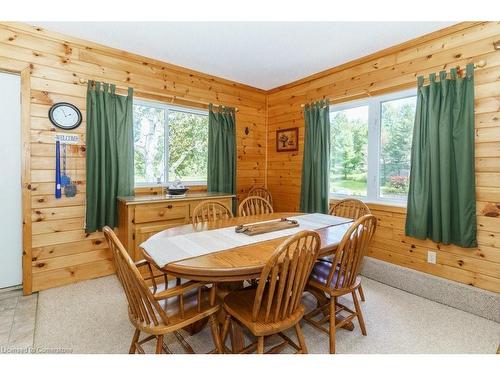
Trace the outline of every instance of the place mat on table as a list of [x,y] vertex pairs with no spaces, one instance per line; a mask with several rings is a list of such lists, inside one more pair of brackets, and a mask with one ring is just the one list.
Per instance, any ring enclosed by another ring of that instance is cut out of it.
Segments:
[[299,223],[298,227],[267,233],[251,236],[241,233],[235,233],[235,226],[206,231],[202,231],[168,237],[161,232],[154,235],[140,245],[149,255],[159,267],[163,267],[169,263],[233,248],[270,240],[295,234],[303,230],[314,230],[331,226],[335,226],[352,222],[352,219],[323,214],[315,213],[303,215],[288,217],[288,219],[295,220]]

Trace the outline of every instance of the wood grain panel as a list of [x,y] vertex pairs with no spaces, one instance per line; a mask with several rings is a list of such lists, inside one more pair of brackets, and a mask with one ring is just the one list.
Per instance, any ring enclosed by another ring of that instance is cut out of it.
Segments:
[[[476,176],[476,196],[478,200],[478,249],[463,249],[456,246],[447,246],[404,236],[405,209],[392,206],[370,205],[378,219],[379,225],[370,256],[410,268],[493,291],[500,292],[500,158],[500,53],[494,50],[493,41],[500,39],[500,22],[482,22],[478,23],[466,23],[443,30],[358,60],[271,90],[268,96],[268,156],[267,173],[268,187],[273,195],[275,208],[279,211],[298,211],[300,193],[304,124],[302,104],[327,97],[334,103],[395,91],[416,86],[416,77],[459,65],[463,67],[470,62],[486,61],[486,66],[475,70]],[[278,153],[275,149],[275,131],[280,128],[299,127],[299,152],[289,153]],[[427,263],[427,250],[437,251],[437,265]]]
[[[135,95],[144,99],[165,101],[205,109],[208,103],[237,106],[237,193],[240,200],[253,185],[267,185],[273,194],[276,211],[297,211],[300,192],[304,123],[301,104],[325,97],[337,102],[395,91],[415,86],[416,76],[481,60],[487,63],[486,67],[476,70],[476,181],[477,185],[479,248],[465,249],[404,237],[405,208],[371,204],[380,224],[370,256],[489,290],[500,291],[500,187],[500,88],[500,54],[492,49],[492,41],[500,38],[499,22],[468,22],[447,28],[266,92],[227,80],[155,60],[22,24],[0,22],[0,66],[12,71],[26,70],[27,91],[29,98],[26,134],[29,166],[24,171],[26,184],[25,195],[30,208],[24,218],[29,224],[29,256],[24,264],[26,269],[32,268],[32,291],[113,273],[113,268],[101,234],[85,235],[82,225],[85,214],[85,121],[75,133],[81,134],[82,144],[67,148],[68,168],[77,184],[77,197],[56,200],[53,195],[55,147],[53,137],[54,129],[46,116],[51,105],[62,100],[78,105],[85,119],[85,81],[92,79],[117,84],[119,93],[127,86],[134,87]],[[299,152],[277,154],[274,143],[276,129],[299,126]],[[425,255],[428,248],[438,252],[438,265],[427,264]]]
[[[71,282],[104,275],[113,271],[100,234],[85,235],[83,227],[85,212],[85,152],[86,80],[97,80],[115,84],[119,93],[129,86],[133,87],[135,96],[146,99],[163,101],[198,108],[207,108],[208,103],[238,107],[237,118],[237,193],[241,198],[253,185],[264,185],[266,176],[266,92],[244,85],[191,70],[51,32],[38,28],[16,23],[0,23],[0,66],[15,70],[27,69],[27,144],[30,148],[28,164],[25,170],[27,178],[26,200],[31,205],[26,216],[32,230],[28,235],[31,242],[29,259],[25,264],[33,268],[32,290],[35,291]],[[64,131],[55,129],[48,119],[48,111],[51,105],[61,101],[69,102],[79,107],[84,118],[82,125],[70,133],[80,135],[80,143],[67,149],[67,168],[71,177],[77,184],[77,195],[73,198],[54,199],[55,167],[54,133]]]

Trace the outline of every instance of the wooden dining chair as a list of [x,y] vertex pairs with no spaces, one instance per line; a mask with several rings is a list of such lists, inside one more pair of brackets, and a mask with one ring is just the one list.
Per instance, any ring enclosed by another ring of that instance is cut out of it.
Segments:
[[218,220],[225,219],[233,218],[233,214],[229,208],[221,202],[212,200],[208,200],[199,204],[194,208],[192,216],[192,223],[195,224],[205,222],[210,222]]
[[[318,290],[329,296],[326,303],[317,307],[304,316],[304,320],[321,330],[329,334],[330,342],[330,353],[335,353],[335,330],[345,325],[357,317],[362,334],[366,336],[366,329],[359,303],[355,292],[360,286],[359,270],[360,266],[376,227],[377,222],[376,217],[370,214],[361,217],[350,227],[343,237],[336,251],[332,262],[327,262],[323,260],[316,262],[312,270],[306,289]],[[351,293],[355,311],[338,302],[338,297]],[[336,314],[345,310],[349,315],[336,323]],[[318,320],[312,318],[321,313],[325,316]],[[329,322],[329,330],[324,327],[325,322]]]
[[329,213],[331,215],[338,216],[347,218],[351,218],[355,220],[363,216],[371,213],[369,207],[363,202],[357,199],[349,198],[338,201],[331,206]]
[[[232,319],[236,320],[249,329],[252,334],[257,337],[257,343],[250,344],[240,352],[245,353],[255,350],[255,344],[259,354],[264,353],[264,338],[277,333],[284,340],[267,352],[274,353],[281,351],[287,344],[293,347],[299,353],[307,353],[307,349],[300,325],[304,312],[304,307],[300,301],[310,272],[316,260],[320,246],[320,238],[318,234],[312,231],[302,231],[287,239],[278,246],[262,270],[257,286],[250,287],[229,293],[224,299],[224,309],[227,315],[224,323],[222,335],[222,343],[224,344]],[[298,344],[284,334],[283,331],[291,327],[295,328]]]
[[[131,354],[137,352],[144,354],[143,344],[156,338],[156,354],[172,352],[164,342],[164,334],[173,333],[186,352],[193,353],[191,346],[184,340],[179,330],[208,317],[217,353],[223,353],[216,316],[221,307],[217,300],[215,284],[210,289],[203,283],[189,281],[182,284],[178,282],[173,286],[169,287],[168,282],[161,288],[155,283],[151,291],[139,271],[138,266],[131,258],[111,228],[106,226],[103,231],[109,247],[113,255],[117,276],[123,287],[128,303],[128,311],[130,322],[135,328],[129,352]],[[142,333],[146,334],[146,338],[140,339]],[[143,261],[138,265],[142,266],[148,263]]]
[[247,195],[247,197],[254,196],[258,196],[268,201],[272,208],[273,204],[272,196],[268,189],[267,189],[263,187],[252,187],[249,191]]
[[263,198],[258,196],[249,196],[242,201],[239,206],[239,216],[248,216],[266,214],[273,213],[273,209],[269,202]]
[[[350,218],[356,220],[363,216],[371,213],[369,207],[363,202],[357,199],[349,198],[338,201],[332,206],[329,212],[331,216],[332,215],[341,217]],[[359,286],[358,292],[362,301],[365,302],[365,297],[364,292],[361,285]],[[327,258],[324,259],[327,260]]]

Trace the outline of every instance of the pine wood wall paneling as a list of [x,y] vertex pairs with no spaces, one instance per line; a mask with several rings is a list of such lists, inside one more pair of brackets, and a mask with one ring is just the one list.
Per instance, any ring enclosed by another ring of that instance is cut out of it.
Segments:
[[[121,51],[108,48],[22,24],[4,23],[0,25],[0,64],[7,64],[18,71],[29,65],[30,71],[31,111],[29,135],[31,142],[29,179],[33,178],[29,202],[34,205],[29,214],[33,223],[30,237],[37,246],[32,249],[33,281],[34,291],[113,272],[112,264],[105,254],[106,244],[99,234],[86,235],[79,226],[84,220],[85,168],[85,145],[68,148],[68,162],[77,178],[79,196],[72,202],[68,199],[58,202],[52,197],[54,145],[51,135],[52,127],[45,116],[51,104],[58,101],[70,101],[85,111],[85,82],[90,79],[106,81],[121,87],[133,86],[137,96],[152,100],[172,101],[177,104],[206,108],[208,102],[238,107],[238,195],[242,195],[253,185],[267,183],[275,198],[277,210],[298,209],[302,152],[276,154],[274,147],[275,129],[293,126],[300,126],[300,141],[303,142],[303,116],[300,104],[326,96],[336,102],[383,93],[414,86],[416,76],[481,59],[488,62],[486,67],[476,71],[476,153],[479,242],[479,248],[472,250],[436,245],[429,241],[421,243],[403,236],[404,209],[375,205],[381,224],[378,236],[383,247],[372,246],[371,254],[376,257],[440,276],[488,289],[499,291],[498,278],[494,276],[499,264],[496,217],[487,217],[482,210],[500,199],[498,184],[500,149],[498,130],[500,99],[498,90],[500,54],[489,49],[489,43],[500,35],[497,22],[472,22],[454,26],[312,76],[265,93],[247,86]],[[429,247],[438,250],[438,265],[429,265],[422,256]],[[84,123],[77,131],[83,135],[86,127]],[[243,133],[247,126],[250,132],[248,136]],[[393,249],[383,241],[391,241]]]
[[[273,195],[276,211],[298,211],[299,205],[304,128],[302,103],[327,97],[333,102],[338,102],[395,91],[416,86],[416,77],[458,66],[464,68],[467,63],[485,61],[487,66],[475,70],[476,171],[478,226],[478,248],[470,249],[441,245],[404,236],[405,208],[370,204],[380,224],[369,253],[372,257],[492,291],[500,292],[500,87],[500,52],[493,49],[493,41],[500,39],[500,24],[496,21],[464,24],[444,30],[388,50],[301,80],[270,91],[268,97],[268,161],[267,170],[268,187]],[[275,149],[275,130],[295,126],[299,127],[299,152],[277,153]],[[427,250],[437,251],[437,265],[427,263]],[[497,204],[499,208],[495,217],[486,216],[484,211]]]
[[[17,71],[27,67],[29,110],[27,114],[30,127],[26,131],[31,150],[25,171],[31,185],[25,200],[31,205],[25,216],[30,228],[24,232],[29,241],[31,252],[26,263],[34,269],[24,279],[32,278],[32,290],[36,291],[76,281],[113,273],[112,263],[103,237],[100,233],[86,234],[83,228],[85,209],[85,120],[79,128],[72,132],[80,135],[81,144],[68,147],[68,171],[77,184],[77,195],[73,198],[55,199],[53,194],[55,167],[54,129],[47,117],[50,106],[58,101],[67,101],[79,106],[85,119],[86,113],[86,81],[98,80],[116,84],[119,92],[129,86],[134,87],[135,96],[151,100],[158,100],[185,106],[207,108],[208,103],[238,107],[237,118],[237,193],[240,198],[254,185],[265,184],[266,116],[266,93],[262,90],[125,52],[116,50],[26,25],[14,23],[0,23],[0,66],[7,64]],[[250,134],[244,134],[247,127]]]

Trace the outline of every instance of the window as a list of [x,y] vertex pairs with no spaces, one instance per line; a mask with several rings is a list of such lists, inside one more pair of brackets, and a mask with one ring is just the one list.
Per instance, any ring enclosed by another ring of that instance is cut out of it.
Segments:
[[380,190],[379,194],[381,198],[387,198],[405,200],[408,193],[411,149],[416,103],[416,96],[409,97],[381,102],[380,129],[380,163],[379,168]]
[[133,111],[134,123],[134,163],[135,181],[137,185],[156,184],[168,184],[176,180],[186,183],[206,183],[207,175],[208,131],[208,113],[204,111],[181,108],[154,102],[134,101]]
[[362,198],[371,201],[391,201],[405,203],[408,191],[412,135],[416,105],[416,95],[415,90],[408,90],[392,94],[330,106],[331,142],[330,191],[332,196],[341,197],[352,196]]
[[330,181],[331,191],[336,194],[352,195],[363,196],[367,196],[367,183],[368,119],[368,105],[363,105],[330,112],[331,134],[331,160]]

